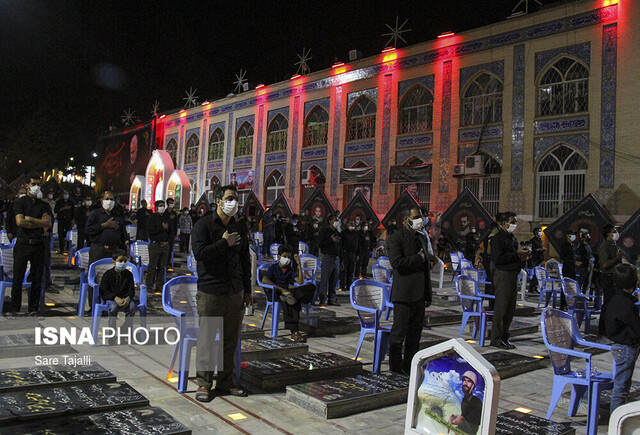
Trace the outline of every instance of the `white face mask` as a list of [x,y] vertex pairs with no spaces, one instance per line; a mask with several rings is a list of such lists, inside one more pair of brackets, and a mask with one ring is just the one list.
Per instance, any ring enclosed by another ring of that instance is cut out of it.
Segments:
[[573,242],[576,240],[576,236],[574,235],[570,235],[569,238],[570,241]]
[[165,209],[165,207],[164,206],[161,206],[157,207],[157,213],[162,214],[164,213]]
[[238,210],[238,204],[237,200],[225,201],[227,200],[223,201],[222,210],[224,214],[230,217],[234,217]]
[[115,204],[114,200],[112,199],[103,199],[102,202],[103,208],[107,211],[111,211],[113,208]]
[[356,228],[353,226],[348,226],[348,228],[351,232],[352,231]]
[[412,220],[411,221],[411,225],[412,229],[416,231],[420,231],[423,227],[423,219],[419,217]]
[[35,196],[39,199],[42,199],[43,198],[43,194],[41,190],[38,187],[37,195]]
[[507,230],[509,233],[513,233],[516,229],[517,228],[517,224],[509,224],[509,226]]
[[27,195],[25,194],[20,194],[19,193],[18,198],[21,198]]
[[53,194],[49,194],[47,195],[48,199],[53,199]]
[[37,196],[39,192],[40,193],[41,193],[40,186],[36,185],[34,186],[30,186],[30,193],[35,196]]
[[116,262],[115,266],[116,270],[120,271],[121,273],[126,267],[126,263],[124,262]]
[[168,204],[168,208],[171,209],[175,208],[174,207],[174,204],[172,203],[170,204]]
[[363,229],[363,231],[368,231],[368,226],[364,226]]
[[542,232],[538,232],[535,234],[539,237],[543,236],[542,235]]
[[337,219],[333,224],[334,228],[337,229],[340,227],[340,223]]
[[281,266],[285,267],[289,265],[291,261],[291,259],[290,258],[282,257],[282,255],[279,259],[279,262]]
[[92,205],[92,201],[87,200],[86,202],[85,200],[85,204],[88,208],[89,207]]
[[64,194],[63,197],[66,201],[69,197],[69,195],[68,194]]
[[617,232],[616,232],[614,233],[613,234],[613,241],[618,241],[620,236],[621,235]]

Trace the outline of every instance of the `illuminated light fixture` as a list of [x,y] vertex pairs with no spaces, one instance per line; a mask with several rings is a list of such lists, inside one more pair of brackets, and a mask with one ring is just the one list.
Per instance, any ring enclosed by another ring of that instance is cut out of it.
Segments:
[[55,305],[55,303],[46,303],[44,304],[48,307],[54,307]]
[[387,47],[382,50],[382,53],[393,51],[395,50],[395,47]]
[[239,420],[248,419],[246,418],[248,417],[241,413],[235,413],[231,414],[226,415],[233,420],[235,421]]
[[164,114],[160,116],[159,119],[162,119],[166,117],[166,114]]
[[335,68],[346,65],[342,62],[337,62],[332,65],[332,68]]
[[604,0],[603,5],[605,7],[614,5],[618,4],[618,0]]
[[162,295],[162,293],[158,292],[153,293],[156,295]]
[[546,357],[539,355],[534,355],[531,357],[538,359],[543,359]]
[[207,101],[203,101],[205,102],[201,103],[202,106],[205,106],[211,104]]
[[444,32],[437,36],[439,37],[436,38],[441,39],[439,38],[444,38],[452,36],[454,36],[454,32],[448,31],[449,32]]
[[178,112],[181,113],[186,112],[186,110],[184,109],[182,109]]
[[527,414],[531,412],[532,410],[527,408],[521,407],[519,407],[514,409],[516,411]]
[[259,89],[264,87],[266,85],[262,84],[258,84],[255,89]]
[[92,154],[92,158],[93,156],[94,158],[98,156],[99,155],[95,152],[93,152]]
[[177,383],[179,381],[179,377],[174,377],[176,376],[169,378],[168,381],[172,383]]
[[292,76],[291,79],[292,80],[294,80],[302,76],[300,74],[296,74]]
[[179,303],[185,304],[188,302],[185,300],[181,300],[183,301],[179,301]]
[[363,359],[360,357],[356,358],[352,358],[356,361],[360,361]]
[[468,343],[471,343],[472,344],[476,343],[476,341],[471,339],[467,339],[469,340],[464,340]]
[[192,274],[190,273],[186,273],[187,276],[192,276]]
[[248,324],[248,326],[253,327],[257,327],[257,325],[255,324]]

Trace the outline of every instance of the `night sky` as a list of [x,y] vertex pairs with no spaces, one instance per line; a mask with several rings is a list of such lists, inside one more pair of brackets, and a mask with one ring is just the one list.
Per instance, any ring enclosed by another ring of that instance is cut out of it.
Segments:
[[[348,50],[359,49],[365,57],[377,54],[385,47],[387,28],[385,24],[395,24],[396,14],[413,31],[403,34],[409,45],[429,40],[446,31],[459,32],[503,20],[510,14],[518,0],[417,0],[381,1],[347,0],[339,2],[325,1],[177,1],[155,0],[146,2],[126,1],[1,0],[0,5],[0,76],[1,80],[0,131],[12,128],[42,105],[51,107],[71,124],[87,147],[94,147],[96,136],[111,125],[122,126],[120,119],[125,109],[131,107],[142,121],[149,119],[154,100],[160,101],[160,111],[176,109],[184,104],[185,90],[197,87],[198,101],[212,100],[223,97],[233,90],[235,77],[241,68],[247,71],[250,88],[260,83],[269,84],[290,78],[296,71],[297,54],[305,47],[312,50],[311,71],[329,68],[335,59],[348,62]],[[542,0],[547,5],[559,0]]]

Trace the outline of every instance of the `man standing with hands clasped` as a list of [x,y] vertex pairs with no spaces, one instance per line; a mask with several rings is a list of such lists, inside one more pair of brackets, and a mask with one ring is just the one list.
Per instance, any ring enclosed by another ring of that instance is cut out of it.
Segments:
[[[197,344],[197,382],[199,386],[196,393],[196,400],[207,403],[217,395],[247,396],[245,392],[233,384],[234,359],[245,307],[252,303],[251,286],[251,266],[249,254],[249,241],[245,229],[238,225],[234,217],[238,209],[238,198],[237,189],[231,185],[220,187],[216,194],[216,212],[199,219],[192,232],[192,247],[198,270],[198,291],[196,297],[199,319],[199,328]],[[214,317],[223,318],[223,366],[218,371],[215,391],[211,391],[215,364],[212,360],[212,345],[218,331],[214,322]]]
[[[387,241],[387,249],[393,272],[393,281],[390,298],[394,305],[394,320],[390,335],[389,362],[391,371],[399,373],[409,374],[411,360],[419,348],[419,343],[424,323],[425,308],[431,305],[430,256],[426,238],[421,232],[423,225],[423,217],[419,208],[415,207],[403,211],[404,225],[402,229],[395,232]],[[402,353],[404,343],[404,358]]]

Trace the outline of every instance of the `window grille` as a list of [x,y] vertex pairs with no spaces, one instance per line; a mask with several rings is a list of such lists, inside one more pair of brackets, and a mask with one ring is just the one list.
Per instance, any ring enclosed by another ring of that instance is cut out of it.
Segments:
[[198,159],[198,154],[199,142],[198,137],[193,133],[189,138],[187,142],[185,153],[185,164],[197,163]]
[[175,139],[171,139],[167,144],[166,149],[167,153],[171,156],[172,161],[175,168],[177,166],[176,162],[177,152],[177,143]]
[[220,128],[216,128],[216,129],[211,136],[209,141],[208,154],[208,160],[218,160],[223,159],[224,153],[224,133]]
[[353,104],[348,117],[347,140],[348,141],[371,138],[375,137],[376,117],[376,106],[374,102],[367,97],[362,97]]
[[502,106],[503,86],[502,82],[492,75],[483,73],[470,83],[464,93],[462,101],[462,126],[477,125],[483,125],[489,123],[493,123],[502,121]]
[[567,114],[588,111],[588,90],[589,72],[587,68],[577,61],[569,58],[562,58],[556,62],[545,72],[541,78],[538,90],[538,115],[541,116]]
[[468,188],[475,195],[478,200],[492,217],[495,217],[499,210],[500,182],[500,177],[502,168],[499,162],[487,154],[483,154],[485,157],[484,172],[485,176],[476,178],[463,178],[463,188]]
[[304,147],[310,146],[325,145],[328,143],[328,136],[329,116],[327,110],[321,106],[315,106],[307,117],[305,129]]
[[564,145],[559,145],[540,162],[537,173],[537,214],[539,218],[557,218],[577,204],[584,197],[587,165],[586,160],[575,150]]
[[265,184],[266,190],[266,202],[267,206],[271,205],[277,198],[281,194],[279,193],[284,193],[285,187],[285,180],[283,176],[280,172],[276,170],[270,175]]
[[433,95],[427,88],[421,85],[416,85],[409,90],[401,100],[400,107],[399,134],[414,133],[428,131],[432,130],[433,108]]
[[287,149],[287,144],[288,122],[286,118],[280,114],[279,114],[274,117],[268,129],[266,152],[282,151]]
[[235,150],[234,157],[248,156],[252,154],[253,144],[253,137],[254,131],[253,127],[250,123],[246,122],[241,125],[241,126],[237,133]]

